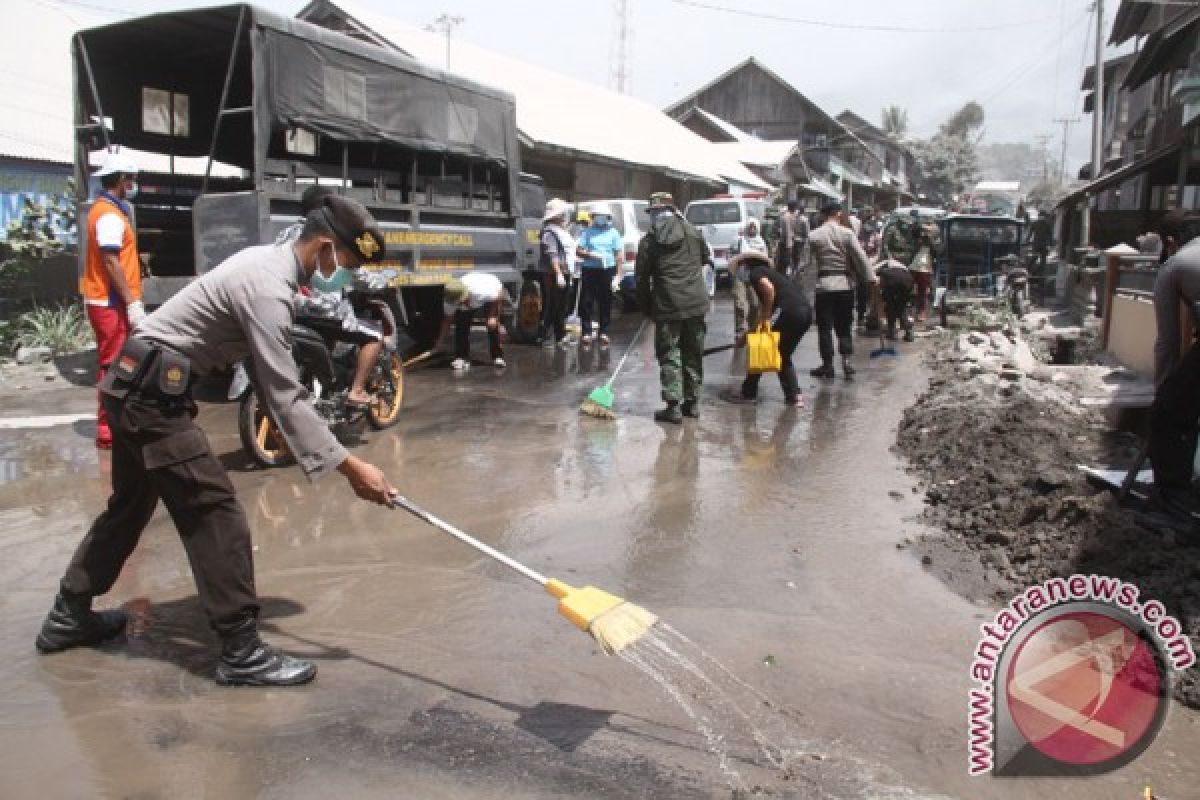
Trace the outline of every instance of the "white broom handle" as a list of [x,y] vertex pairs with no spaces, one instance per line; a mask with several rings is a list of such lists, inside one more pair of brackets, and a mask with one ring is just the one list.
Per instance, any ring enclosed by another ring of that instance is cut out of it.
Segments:
[[399,507],[497,561],[542,586],[548,582],[548,578],[484,543],[419,507],[402,495],[396,494],[391,497],[392,508]]
[[609,379],[606,385],[611,387],[614,382],[621,371],[627,359],[640,339],[649,317],[643,317],[642,321],[636,333]]

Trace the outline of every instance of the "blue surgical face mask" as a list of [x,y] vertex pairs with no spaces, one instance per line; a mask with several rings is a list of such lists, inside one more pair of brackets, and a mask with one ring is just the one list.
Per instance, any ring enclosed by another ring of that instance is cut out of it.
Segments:
[[596,227],[601,228],[606,228],[610,226],[611,220],[606,217],[602,216],[598,216],[593,219],[593,223]]

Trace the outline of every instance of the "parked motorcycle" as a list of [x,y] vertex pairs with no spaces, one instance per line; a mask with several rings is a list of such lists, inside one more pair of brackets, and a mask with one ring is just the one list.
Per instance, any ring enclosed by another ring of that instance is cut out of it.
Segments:
[[1004,289],[1008,303],[1014,315],[1018,318],[1023,317],[1028,310],[1030,305],[1029,284],[1029,272],[1017,256],[1013,255],[997,261],[1004,267]]
[[[365,408],[352,405],[347,400],[358,358],[359,345],[346,341],[345,315],[317,316],[302,313],[293,329],[293,353],[301,382],[308,390],[316,412],[330,428],[340,425],[354,425],[364,420],[374,429],[386,429],[398,421],[404,390],[404,363],[391,337],[386,337],[382,350],[368,377],[365,388],[372,400]],[[292,462],[293,458],[282,436],[260,402],[243,366],[238,365],[230,390],[231,398],[239,397],[238,430],[244,449],[255,462],[264,467],[281,466]],[[361,305],[368,300],[386,300],[395,289],[353,289],[344,302]]]

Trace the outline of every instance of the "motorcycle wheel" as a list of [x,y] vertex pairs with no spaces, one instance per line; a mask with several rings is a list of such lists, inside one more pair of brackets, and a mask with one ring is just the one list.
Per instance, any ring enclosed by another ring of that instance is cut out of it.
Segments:
[[253,387],[243,395],[239,405],[238,424],[239,435],[244,449],[254,462],[263,467],[268,468],[288,465],[293,462],[292,455],[279,431],[259,403],[255,392]]
[[1011,302],[1012,312],[1018,319],[1023,317],[1027,310],[1027,303],[1024,292],[1018,291],[1013,294]]
[[373,399],[366,412],[368,422],[375,430],[382,430],[395,424],[398,420],[404,393],[404,370],[403,361],[396,351],[385,353],[372,372],[366,388]]
[[523,343],[530,343],[536,340],[539,332],[543,302],[540,284],[536,281],[526,278],[523,283],[519,294],[510,329],[511,338],[516,342]]

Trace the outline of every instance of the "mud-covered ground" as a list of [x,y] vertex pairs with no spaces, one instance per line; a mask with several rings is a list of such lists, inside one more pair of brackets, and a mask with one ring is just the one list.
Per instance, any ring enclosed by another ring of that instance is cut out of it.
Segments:
[[[904,414],[897,433],[897,448],[908,460],[926,502],[923,519],[942,532],[925,536],[912,544],[926,566],[962,594],[978,602],[1004,603],[1015,593],[1050,578],[1078,573],[1110,576],[1136,583],[1144,597],[1158,599],[1181,621],[1196,647],[1200,650],[1200,535],[1170,529],[1137,507],[1121,508],[1113,492],[1094,483],[1076,468],[1080,465],[1126,467],[1134,461],[1139,443],[1135,435],[1115,431],[1099,412],[1081,408],[1062,369],[1053,381],[1045,367],[1003,375],[977,367],[951,341],[930,357],[932,374],[928,388]],[[1200,681],[1190,669],[1176,683],[1176,697],[1191,707],[1200,707]]]

